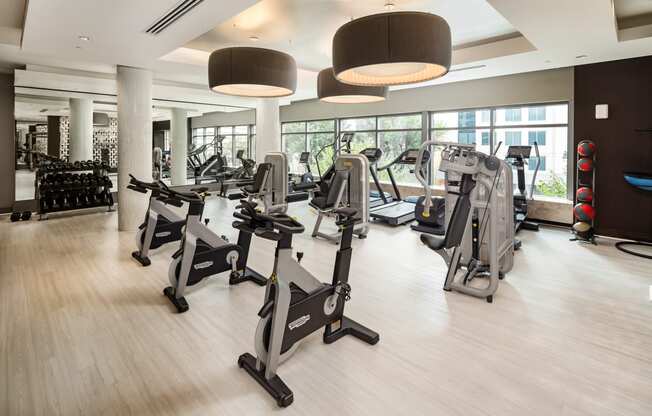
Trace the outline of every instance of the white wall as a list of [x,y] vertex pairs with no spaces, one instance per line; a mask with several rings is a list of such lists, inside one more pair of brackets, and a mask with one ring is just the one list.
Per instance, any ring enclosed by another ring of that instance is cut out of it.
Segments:
[[573,98],[572,67],[554,70],[542,71],[425,87],[391,91],[387,100],[381,103],[363,104],[342,104],[324,103],[318,100],[308,100],[281,107],[281,122],[346,117],[448,110],[508,105],[563,101],[569,101]]

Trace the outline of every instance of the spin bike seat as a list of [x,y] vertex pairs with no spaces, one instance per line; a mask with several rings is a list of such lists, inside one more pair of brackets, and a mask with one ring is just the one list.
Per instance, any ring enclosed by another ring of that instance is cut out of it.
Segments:
[[436,251],[443,250],[446,241],[444,236],[421,234],[420,237],[421,241],[432,250]]

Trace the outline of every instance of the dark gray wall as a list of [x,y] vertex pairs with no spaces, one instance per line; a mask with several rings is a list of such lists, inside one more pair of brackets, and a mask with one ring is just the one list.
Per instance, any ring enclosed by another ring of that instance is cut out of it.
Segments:
[[0,212],[10,212],[14,203],[15,191],[15,131],[14,108],[14,76],[11,74],[0,74]]
[[48,123],[48,146],[47,151],[48,155],[58,157],[60,156],[60,143],[61,139],[60,128],[60,116],[48,116],[47,125]]

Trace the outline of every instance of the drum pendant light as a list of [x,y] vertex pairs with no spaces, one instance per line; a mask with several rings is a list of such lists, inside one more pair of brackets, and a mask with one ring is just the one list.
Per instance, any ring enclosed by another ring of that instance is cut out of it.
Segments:
[[340,27],[335,34],[332,45],[333,67],[336,78],[340,81],[348,84],[367,86],[388,86],[422,82],[438,78],[446,74],[450,68],[452,49],[450,27],[442,17],[430,13],[414,12],[395,12],[371,15],[354,20]]
[[332,68],[328,68],[319,72],[317,86],[318,96],[321,101],[336,103],[368,103],[382,101],[386,99],[388,92],[388,87],[379,87],[359,86],[341,83],[335,77]]
[[270,49],[246,47],[233,47],[213,51],[209,57],[208,70],[209,86],[213,91],[228,95],[263,98],[288,96],[296,92],[297,74],[296,62],[290,55]]

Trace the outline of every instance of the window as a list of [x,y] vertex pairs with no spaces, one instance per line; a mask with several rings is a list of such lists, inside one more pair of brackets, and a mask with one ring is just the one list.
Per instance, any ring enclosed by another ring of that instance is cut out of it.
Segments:
[[[335,119],[329,119],[327,120],[319,120],[282,123],[282,148],[288,158],[289,169],[291,173],[305,173],[305,167],[300,164],[300,156],[302,152],[308,151],[311,153],[310,162],[310,166],[311,170],[319,171],[316,164],[315,158],[317,154],[324,146],[329,145],[335,142]],[[333,151],[327,148],[319,156],[319,168],[322,172],[329,167],[332,162]]]
[[355,132],[351,144],[351,149],[352,153],[358,153],[366,148],[373,147],[377,147],[377,132],[376,128],[377,124],[377,117],[372,117],[368,118],[360,118],[344,119],[340,120],[340,132]]
[[[551,197],[568,198],[567,182],[568,174],[567,164],[568,142],[568,113],[569,107],[567,103],[558,104],[541,104],[530,106],[442,112],[431,113],[431,122],[430,139],[473,145],[481,152],[491,154],[499,143],[503,143],[497,153],[497,157],[504,158],[510,145],[527,145],[532,146],[537,143],[541,158],[540,170],[537,176],[534,194]],[[537,163],[530,163],[526,173],[526,182],[529,188],[532,180],[532,175]],[[443,186],[443,175],[439,172],[434,171],[434,185]],[[438,169],[440,155],[435,154],[431,165],[432,169]],[[535,149],[533,147],[530,162],[536,161]],[[523,120],[523,114],[527,114],[527,120]]]
[[516,145],[521,145],[521,131],[506,131],[505,134],[505,145],[509,146]]
[[520,122],[521,120],[521,109],[519,108],[517,109],[508,109],[504,110],[505,112],[505,121],[510,122]]
[[546,144],[546,132],[545,130],[543,131],[529,131],[528,134],[528,145],[533,146],[535,142],[536,142],[538,146],[545,146]]
[[[540,170],[537,174],[534,195],[562,198],[569,198],[567,185],[568,171],[566,155],[568,148],[568,103],[547,105],[525,106],[517,110],[521,112],[526,112],[529,120],[516,123],[508,121],[506,116],[502,116],[508,109],[496,108],[494,118],[495,122],[494,133],[495,144],[502,140],[504,145],[496,156],[504,158],[509,145],[515,145],[519,144],[532,146],[537,143],[541,158]],[[531,148],[531,155],[526,172],[526,185],[530,187],[536,163],[535,149]],[[527,144],[523,141],[527,137]],[[515,143],[518,136],[519,142]]]
[[[528,161],[528,170],[532,172],[536,170],[537,158],[535,157],[530,157]],[[541,155],[540,160],[539,172],[543,172],[546,171],[546,157]]]
[[528,120],[531,121],[544,121],[546,118],[546,107],[529,107],[528,110]]
[[207,158],[219,152],[226,158],[226,161],[229,166],[240,166],[241,162],[236,157],[237,151],[241,149],[245,151],[244,157],[253,158],[254,152],[253,144],[255,139],[255,126],[245,125],[239,125],[237,126],[227,126],[200,128],[192,129],[191,149],[195,149],[203,145],[208,145],[205,152]]

